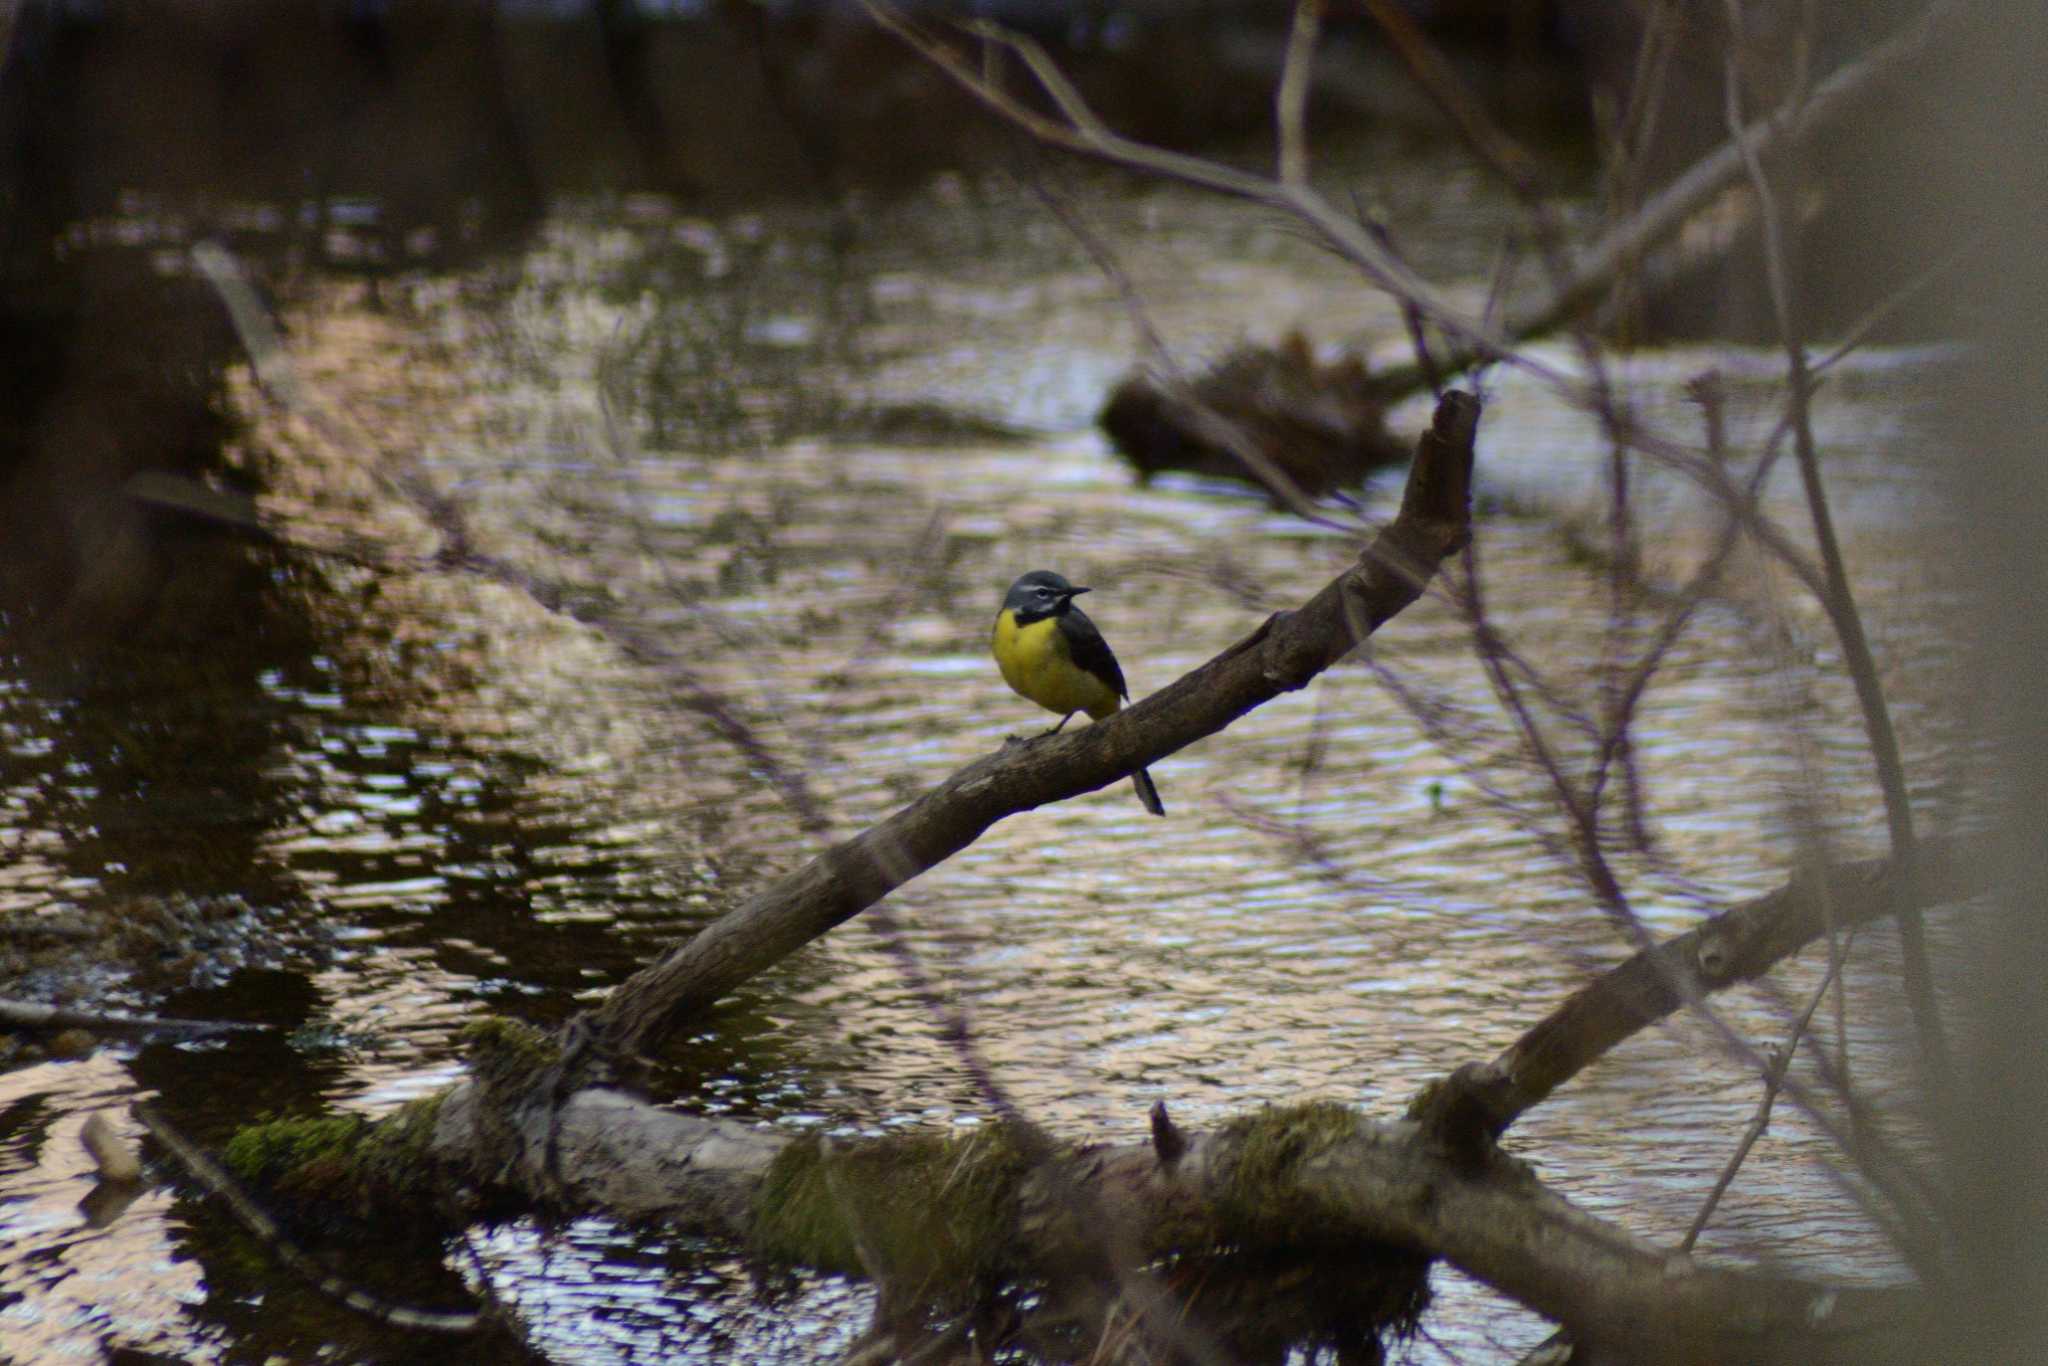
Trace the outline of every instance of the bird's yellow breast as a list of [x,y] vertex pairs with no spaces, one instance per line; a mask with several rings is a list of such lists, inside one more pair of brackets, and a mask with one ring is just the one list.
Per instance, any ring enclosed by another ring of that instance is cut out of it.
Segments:
[[1121,700],[1108,684],[1076,665],[1053,617],[1018,626],[1013,610],[1006,608],[998,613],[990,643],[1005,681],[1014,691],[1052,712],[1064,715],[1083,710],[1096,719],[1119,711]]

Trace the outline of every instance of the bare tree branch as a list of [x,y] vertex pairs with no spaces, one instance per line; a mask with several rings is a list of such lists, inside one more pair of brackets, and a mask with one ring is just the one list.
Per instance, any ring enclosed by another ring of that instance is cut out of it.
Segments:
[[264,1031],[271,1027],[259,1023],[168,1018],[117,1011],[92,1011],[0,997],[0,1028],[49,1031],[76,1028],[111,1034],[172,1034],[190,1037],[245,1031]]
[[[1511,311],[1500,332],[1509,343],[1546,333],[1593,302],[1651,246],[1673,236],[1692,216],[1743,175],[1746,155],[1764,156],[1809,137],[1864,104],[1920,56],[1956,6],[1948,0],[1936,0],[1906,29],[1830,75],[1801,100],[1789,101],[1758,121],[1744,125],[1739,133],[1674,179],[1631,216],[1608,230],[1597,242],[1577,255],[1567,278],[1556,283],[1548,297],[1531,306]],[[1456,367],[1486,358],[1483,354],[1454,359],[1439,357],[1440,363]],[[1388,383],[1406,378],[1406,372],[1388,372]]]
[[1297,611],[1278,614],[1203,666],[1102,723],[1073,732],[1016,743],[961,770],[908,806],[861,834],[834,846],[755,896],[622,985],[589,1018],[597,1038],[620,1051],[637,1052],[741,983],[875,903],[895,887],[955,854],[1004,816],[1098,789],[1219,730],[1262,703],[1305,684],[1418,598],[1439,564],[1468,541],[1472,454],[1481,405],[1468,394],[1452,390],[1439,405],[1432,429],[1421,437],[1400,513],[1346,571]]
[[1506,344],[1483,320],[1470,317],[1437,288],[1380,245],[1370,233],[1304,183],[1292,183],[1239,171],[1217,162],[1149,146],[1106,128],[1032,40],[983,22],[970,26],[973,35],[1013,50],[1046,88],[1065,120],[1047,117],[986,78],[981,69],[938,37],[917,27],[905,15],[879,0],[861,0],[876,22],[923,54],[987,109],[1049,145],[1289,212],[1311,227],[1345,258],[1387,292],[1412,301],[1440,327],[1463,340],[1478,356],[1500,356],[1569,388],[1570,378],[1543,363],[1513,355]]
[[1471,1107],[1465,1120],[1498,1137],[1523,1113],[1637,1031],[1675,1012],[1694,995],[1709,993],[1757,977],[1828,930],[1824,904],[1833,905],[1836,925],[1848,927],[1898,913],[1903,908],[1973,896],[1987,887],[1981,859],[1965,849],[1931,843],[1922,850],[1913,885],[1905,882],[1893,860],[1881,859],[1829,866],[1820,881],[1803,874],[1777,890],[1736,906],[1698,928],[1637,953],[1566,1000],[1490,1063],[1466,1065],[1450,1078],[1444,1094],[1424,1097],[1417,1105],[1432,1112],[1451,1107]]

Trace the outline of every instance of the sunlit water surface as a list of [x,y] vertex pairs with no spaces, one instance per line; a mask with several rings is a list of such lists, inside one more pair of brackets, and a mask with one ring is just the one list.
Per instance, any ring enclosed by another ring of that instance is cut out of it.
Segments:
[[[245,894],[265,950],[167,997],[133,990],[131,1005],[277,1026],[223,1043],[122,1045],[0,1074],[0,1352],[15,1359],[388,1359],[416,1351],[279,1282],[206,1204],[153,1189],[102,1228],[88,1216],[81,1122],[148,1094],[205,1140],[262,1110],[387,1109],[456,1075],[454,1031],[489,1011],[553,1023],[817,844],[772,781],[717,736],[690,698],[720,697],[803,784],[833,832],[850,833],[1042,717],[1004,689],[985,653],[986,619],[1017,572],[1051,566],[1081,582],[1138,695],[1167,683],[1330,578],[1355,550],[1348,535],[1185,480],[1136,489],[1088,420],[1137,344],[1116,291],[1016,192],[940,186],[836,265],[786,224],[690,222],[650,210],[565,215],[512,279],[422,283],[398,318],[322,293],[291,315],[300,372],[363,438],[354,450],[299,444],[274,474],[274,514],[308,540],[342,527],[405,554],[433,544],[417,513],[366,474],[378,448],[461,500],[478,545],[669,652],[654,663],[500,582],[286,562],[271,611],[305,618],[307,647],[255,660],[216,706],[243,719],[232,753],[205,740],[220,719],[203,700],[170,719],[147,679],[75,706],[18,676],[6,681],[8,866],[0,910],[42,915],[96,898],[199,889],[151,862],[165,841],[210,839],[200,789],[230,794],[231,848],[204,891]],[[898,955],[913,954],[1009,1101],[1062,1136],[1139,1142],[1155,1100],[1195,1127],[1272,1103],[1327,1097],[1390,1114],[1428,1080],[1495,1051],[1626,948],[1557,852],[1562,825],[1493,699],[1458,611],[1437,594],[1394,622],[1366,653],[1154,769],[1171,815],[1152,820],[1124,786],[1005,821],[961,855],[727,1002],[675,1061],[680,1107],[841,1134],[978,1124],[990,1109]],[[1882,826],[1849,694],[1812,606],[1748,559],[1672,651],[1644,700],[1635,745],[1658,855],[1621,861],[1637,910],[1660,933],[1782,881],[1807,799],[1846,853],[1877,849]],[[761,1288],[729,1248],[677,1248],[591,1221],[477,1232],[418,1293],[448,1303],[485,1275],[545,1356],[572,1361],[814,1361],[843,1349],[866,1324],[868,1288],[825,1279]],[[1879,352],[1847,362],[1818,406],[1829,480],[1931,824],[1955,815],[1953,586],[1927,558],[1943,513],[1925,354]],[[1598,560],[1605,455],[1597,426],[1531,377],[1495,371],[1482,444],[1479,562],[1494,623],[1587,711],[1614,618]],[[1521,1122],[1512,1145],[1573,1199],[1665,1243],[1680,1236],[1755,1106],[1757,1082],[1683,1022],[1637,1038]],[[1289,328],[1391,349],[1399,319],[1283,225],[1168,191],[1087,186],[1082,201],[1111,231],[1166,337],[1193,359]],[[1882,1239],[1832,1176],[1835,1148],[1805,1117],[1782,1109],[1702,1243],[1707,1252],[1849,1281],[1899,1275]],[[1403,235],[1476,305],[1504,209],[1475,181],[1419,154],[1385,149],[1372,174],[1419,221]],[[1643,415],[1696,442],[1684,381],[1715,364],[1730,374],[1735,446],[1750,452],[1772,424],[1771,355],[1699,351],[1617,361],[1615,376]],[[1493,1359],[1539,1340],[1545,1325],[1449,1272],[1411,1360]],[[1866,934],[1851,972],[1851,1041],[1861,1083],[1887,1101],[1903,1030],[1890,934]],[[1669,583],[1698,561],[1716,526],[1710,501],[1676,476],[1638,468],[1647,569]],[[833,439],[836,414],[929,400],[1039,432],[1026,441]],[[163,803],[80,718],[91,710],[187,728],[179,799]],[[1766,1044],[1816,978],[1811,954],[1761,992],[1730,994],[1726,1018]],[[1774,511],[1803,527],[1789,461],[1771,483]],[[1367,490],[1365,520],[1392,515],[1396,474]],[[1551,709],[1545,730],[1578,763],[1585,742]],[[1403,695],[1432,707],[1452,743],[1430,738]]]

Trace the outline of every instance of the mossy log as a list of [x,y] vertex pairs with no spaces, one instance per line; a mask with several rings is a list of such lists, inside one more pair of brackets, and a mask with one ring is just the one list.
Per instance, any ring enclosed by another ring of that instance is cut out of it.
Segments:
[[[1477,1161],[1446,1148],[1415,1121],[1375,1121],[1334,1103],[1272,1108],[1181,1139],[1177,1161],[1165,1162],[1155,1143],[1061,1148],[1035,1160],[1033,1139],[994,1124],[958,1137],[899,1136],[841,1143],[675,1113],[608,1089],[578,1092],[549,1120],[537,1113],[524,1130],[506,1135],[481,1109],[481,1089],[464,1088],[438,1111],[433,1147],[452,1163],[494,1162],[500,1174],[628,1220],[651,1220],[735,1239],[778,1261],[870,1275],[896,1296],[958,1310],[998,1283],[1056,1276],[1062,1267],[1100,1265],[1104,1247],[1122,1249],[1126,1269],[1228,1249],[1245,1254],[1286,1252],[1376,1268],[1373,1282],[1353,1285],[1357,1310],[1378,1328],[1408,1325],[1424,1303],[1427,1261],[1438,1254],[1538,1311],[1635,1355],[1667,1360],[1855,1360],[1878,1335],[1894,1332],[1916,1301],[1897,1292],[1838,1290],[1796,1279],[1708,1268],[1582,1212],[1496,1148]],[[514,1150],[486,1151],[496,1131]]]
[[[960,1307],[997,1282],[1043,1276],[1064,1265],[1100,1266],[1104,1248],[1117,1248],[1128,1266],[1201,1258],[1221,1250],[1288,1254],[1348,1269],[1347,1304],[1376,1328],[1402,1325],[1419,1307],[1425,1261],[1440,1255],[1513,1298],[1631,1356],[1665,1359],[1854,1359],[1874,1336],[1913,1321],[1922,1304],[1913,1293],[1833,1291],[1802,1281],[1706,1269],[1575,1209],[1494,1144],[1514,1116],[1629,1035],[1702,996],[1758,975],[1828,931],[1894,914],[1909,897],[1885,861],[1859,861],[1800,878],[1624,962],[1567,999],[1491,1064],[1469,1066],[1425,1090],[1404,1120],[1379,1123],[1332,1104],[1267,1110],[1192,1136],[1155,1110],[1149,1142],[1054,1149],[1039,1135],[994,1124],[955,1137],[908,1136],[843,1143],[661,1109],[616,1089],[586,1088],[550,1102],[562,1058],[550,1037],[502,1020],[471,1029],[472,1079],[374,1125],[357,1118],[279,1121],[246,1129],[227,1149],[237,1173],[298,1205],[340,1202],[358,1227],[437,1214],[446,1229],[496,1211],[549,1207],[723,1236],[774,1262],[871,1275],[917,1303]],[[1981,891],[1981,855],[1937,844],[1924,851],[1912,893],[1926,905]]]

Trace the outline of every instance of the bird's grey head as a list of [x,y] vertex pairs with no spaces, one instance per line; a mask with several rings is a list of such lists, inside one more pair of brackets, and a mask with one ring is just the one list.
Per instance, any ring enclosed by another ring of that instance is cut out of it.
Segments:
[[1023,620],[1036,620],[1064,612],[1074,596],[1091,591],[1086,587],[1075,587],[1059,574],[1048,571],[1034,571],[1016,579],[1007,593],[1003,606],[1013,611]]

